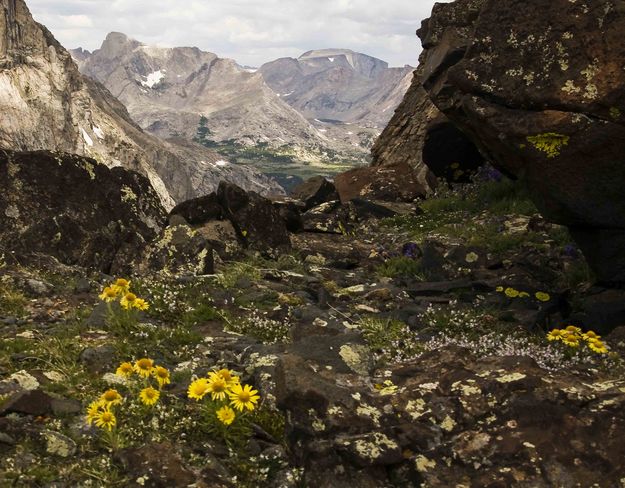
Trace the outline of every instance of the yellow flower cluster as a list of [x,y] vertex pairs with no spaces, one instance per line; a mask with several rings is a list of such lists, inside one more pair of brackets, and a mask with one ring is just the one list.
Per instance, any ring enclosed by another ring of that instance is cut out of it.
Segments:
[[253,389],[250,385],[241,385],[240,378],[232,371],[228,369],[223,369],[211,372],[205,377],[199,378],[195,380],[189,385],[187,394],[189,398],[198,401],[203,399],[210,394],[211,400],[221,407],[215,412],[218,420],[227,426],[233,423],[236,418],[236,414],[233,408],[242,413],[244,410],[253,411],[260,398],[258,391]]
[[[171,382],[169,372],[166,368],[154,364],[153,359],[143,358],[132,363],[128,362],[121,363],[116,371],[116,375],[128,379],[137,376],[140,381],[137,384],[138,397],[141,403],[147,406],[153,406],[159,401],[162,388]],[[89,425],[94,424],[98,427],[111,431],[117,424],[117,418],[113,409],[121,405],[126,400],[116,389],[109,389],[88,406],[86,420]],[[153,387],[152,380],[156,380],[157,388]]]
[[[496,292],[503,293],[509,298],[526,298],[530,297],[530,294],[526,292],[517,290],[515,288],[500,286],[496,288]],[[545,292],[538,291],[533,295],[537,300],[541,302],[547,302],[551,300],[551,296]]]
[[131,291],[131,281],[119,277],[113,284],[105,287],[99,297],[103,301],[110,303],[119,300],[120,306],[126,310],[136,309],[144,311],[148,309],[149,305],[147,301],[138,297],[133,293]]
[[565,329],[554,329],[547,334],[547,339],[551,342],[560,342],[572,348],[577,348],[584,343],[586,344],[589,349],[598,354],[606,354],[608,350],[605,344],[601,341],[601,337],[592,331],[582,332],[581,328],[569,324]]

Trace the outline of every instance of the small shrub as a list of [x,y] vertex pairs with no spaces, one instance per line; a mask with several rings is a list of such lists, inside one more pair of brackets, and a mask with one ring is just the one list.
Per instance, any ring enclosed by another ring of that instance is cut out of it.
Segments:
[[245,278],[253,282],[259,281],[262,277],[260,270],[256,266],[241,262],[237,262],[229,264],[222,269],[217,278],[219,285],[226,289],[235,287],[241,279]]
[[377,275],[382,277],[397,278],[412,278],[424,281],[425,279],[418,261],[412,258],[401,256],[388,259],[385,263],[379,266],[376,271]]
[[419,353],[422,348],[416,336],[405,323],[397,320],[369,317],[363,319],[357,323],[357,327],[361,330],[364,338],[371,351],[376,355],[378,360],[383,363],[400,362]]
[[19,291],[12,288],[8,285],[0,282],[0,314],[18,317],[22,317],[26,315],[26,306],[28,303],[28,299]]

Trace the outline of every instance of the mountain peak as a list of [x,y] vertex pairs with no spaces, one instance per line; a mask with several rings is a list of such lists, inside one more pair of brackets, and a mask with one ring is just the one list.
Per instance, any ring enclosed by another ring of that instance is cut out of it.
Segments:
[[99,54],[111,59],[118,57],[128,51],[138,47],[142,44],[133,39],[129,38],[126,34],[118,32],[110,32],[105,38],[99,51]]
[[345,55],[345,56],[349,55],[360,54],[348,49],[337,49],[330,48],[324,49],[312,50],[308,51],[301,55],[298,59],[302,60],[309,59],[325,57],[338,56]]

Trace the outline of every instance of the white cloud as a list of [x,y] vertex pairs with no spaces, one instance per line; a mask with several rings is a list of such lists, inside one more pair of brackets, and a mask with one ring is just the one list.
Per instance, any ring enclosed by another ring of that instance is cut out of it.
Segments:
[[80,47],[92,50],[98,48],[108,32],[119,31],[143,42],[171,46],[196,46],[224,57],[231,57],[243,64],[258,65],[281,56],[296,56],[311,49],[330,48],[347,48],[373,55],[387,61],[392,65],[416,64],[420,48],[415,32],[423,19],[429,16],[434,0],[308,0],[161,0],[157,2],[144,0],[26,0],[35,18],[49,28],[62,44],[69,48]]

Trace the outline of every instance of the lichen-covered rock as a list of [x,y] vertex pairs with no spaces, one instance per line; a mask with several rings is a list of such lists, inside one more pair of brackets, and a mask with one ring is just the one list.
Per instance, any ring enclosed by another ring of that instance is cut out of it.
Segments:
[[339,201],[330,201],[311,209],[302,215],[303,225],[304,230],[310,232],[316,232],[336,234],[347,234],[352,228],[356,224],[369,220],[387,218],[395,216],[396,212],[384,206],[362,199],[353,199],[344,204]]
[[36,253],[54,256],[65,264],[85,266],[112,273],[125,270],[132,260],[138,256],[146,244],[161,230],[165,220],[165,214],[157,195],[146,178],[139,174],[119,167],[111,169],[91,159],[61,153],[0,151],[0,245],[3,250],[25,256]]
[[213,248],[201,234],[187,225],[182,224],[167,227],[146,249],[142,265],[144,271],[158,271],[173,275],[205,275],[214,273]]
[[[358,479],[359,486],[448,486],[618,486],[625,474],[625,450],[619,434],[625,427],[625,382],[593,376],[589,373],[555,373],[540,369],[530,358],[512,357],[475,358],[466,349],[451,347],[425,354],[416,362],[395,365],[378,372],[379,383],[376,388],[364,370],[354,371],[349,363],[359,352],[349,340],[334,338],[334,350],[349,347],[351,353],[340,355],[346,363],[338,366],[326,339],[327,356],[308,352],[314,349],[301,347],[280,357],[277,396],[278,404],[289,411],[288,438],[295,457],[304,465],[307,485],[325,487],[349,487]],[[605,467],[597,472],[596,465]]]
[[245,246],[251,249],[270,254],[280,251],[290,250],[291,244],[285,222],[281,217],[278,209],[273,206],[271,201],[254,192],[248,192],[233,184],[221,182],[217,192],[218,199],[226,217],[232,224],[239,238]]
[[[132,475],[132,483],[128,486],[159,488],[192,486],[198,481],[197,477],[190,468],[184,465],[172,444],[168,442],[154,443],[138,448],[126,448],[116,453],[115,460],[123,466],[127,472]],[[220,483],[215,482],[214,486],[225,486]]]
[[291,197],[301,201],[304,203],[307,210],[323,203],[336,200],[339,198],[337,191],[333,183],[322,176],[316,176],[295,187],[291,192]]
[[589,2],[562,0],[500,1],[458,0],[452,3],[437,4],[430,19],[425,21],[419,33],[425,49],[422,59],[423,83],[430,97],[439,109],[475,141],[486,156],[499,168],[526,181],[539,210],[549,219],[568,226],[600,279],[607,282],[625,282],[625,257],[622,252],[625,235],[625,200],[621,189],[625,180],[624,148],[625,132],[625,74],[619,67],[625,65],[625,48],[621,39],[625,25],[625,12],[621,5],[608,0]]
[[406,165],[414,169],[417,173],[417,181],[425,190],[431,190],[435,182],[433,175],[423,163],[423,148],[428,123],[441,115],[439,111],[431,101],[422,87],[421,78],[421,70],[417,69],[414,74],[412,83],[402,102],[397,108],[393,117],[373,146],[372,150],[373,166],[401,166]]
[[218,199],[214,192],[204,196],[182,202],[175,207],[170,212],[169,217],[178,216],[184,218],[186,222],[192,225],[199,225],[214,220],[220,220],[224,218],[224,212]]
[[353,169],[339,175],[334,179],[341,201],[345,202],[357,198],[373,199],[371,200],[410,202],[426,196],[437,184],[433,174],[426,168],[416,169],[406,162],[402,161],[380,165]]

